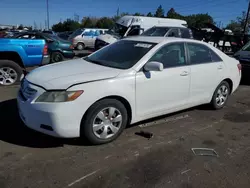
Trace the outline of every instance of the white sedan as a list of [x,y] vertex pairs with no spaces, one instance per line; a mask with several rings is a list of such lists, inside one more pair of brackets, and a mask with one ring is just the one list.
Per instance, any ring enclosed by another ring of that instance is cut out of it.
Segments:
[[23,79],[18,96],[18,104],[20,117],[25,124],[32,129],[56,137],[85,137],[93,144],[100,144],[109,142],[117,138],[128,124],[132,124],[136,122],[203,104],[210,103],[215,110],[223,107],[227,101],[229,95],[236,90],[239,85],[241,77],[241,67],[238,61],[226,55],[209,44],[194,40],[173,38],[153,37],[136,37],[121,40],[102,49],[84,58],[45,66],[32,71]]

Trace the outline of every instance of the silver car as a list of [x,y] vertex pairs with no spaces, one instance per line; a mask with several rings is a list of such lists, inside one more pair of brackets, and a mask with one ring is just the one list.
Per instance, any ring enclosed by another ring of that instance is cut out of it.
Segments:
[[101,29],[89,28],[85,28],[83,29],[79,29],[75,31],[72,35],[70,35],[69,39],[72,43],[75,49],[76,48],[78,50],[82,50],[86,48],[94,48],[95,41],[97,36],[101,35],[102,34],[106,34],[104,33],[108,30],[106,29]]

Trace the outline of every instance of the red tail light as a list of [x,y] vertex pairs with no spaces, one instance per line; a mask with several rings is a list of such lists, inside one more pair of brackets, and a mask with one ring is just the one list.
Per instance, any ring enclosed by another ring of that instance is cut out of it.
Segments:
[[237,63],[238,70],[241,71],[242,69],[242,67],[240,63],[238,65]]
[[74,49],[73,45],[70,45],[70,49]]
[[242,65],[240,63],[238,64],[237,65],[239,73],[239,75],[241,75]]
[[43,50],[43,55],[48,55],[48,46],[49,45],[45,44]]

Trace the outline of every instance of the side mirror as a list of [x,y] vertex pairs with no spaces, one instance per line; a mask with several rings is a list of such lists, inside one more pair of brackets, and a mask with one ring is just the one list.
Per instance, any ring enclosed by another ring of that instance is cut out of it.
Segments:
[[159,62],[153,61],[146,63],[144,67],[144,70],[147,71],[162,71],[163,69],[163,64]]

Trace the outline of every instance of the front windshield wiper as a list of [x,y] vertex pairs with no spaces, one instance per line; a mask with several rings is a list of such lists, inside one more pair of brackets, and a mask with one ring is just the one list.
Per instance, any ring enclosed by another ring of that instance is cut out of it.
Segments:
[[84,58],[84,60],[85,60],[92,63],[104,66],[100,61],[93,60],[88,57]]

